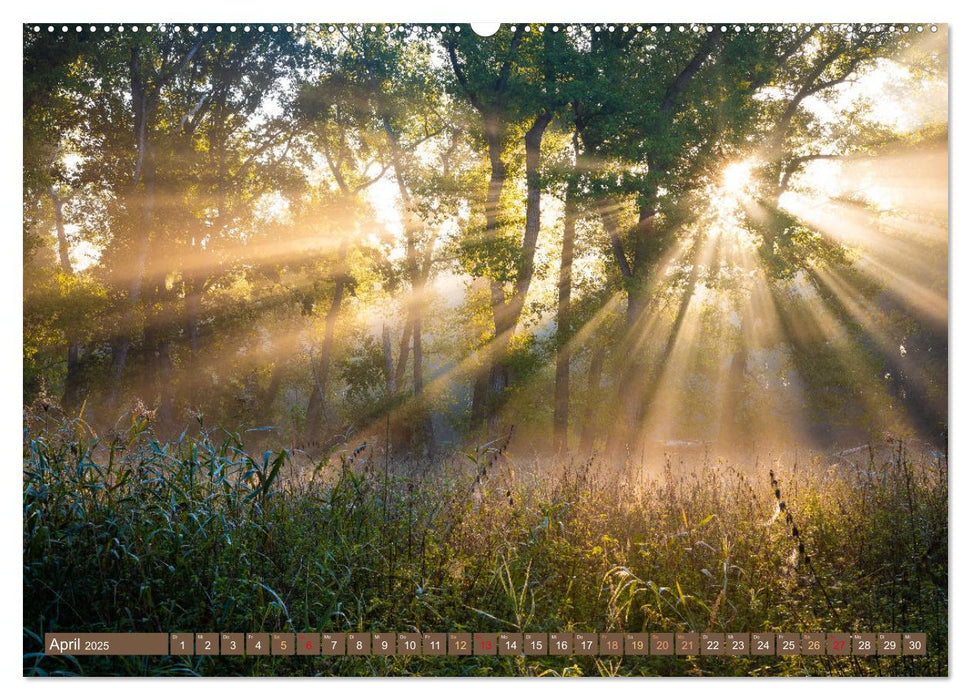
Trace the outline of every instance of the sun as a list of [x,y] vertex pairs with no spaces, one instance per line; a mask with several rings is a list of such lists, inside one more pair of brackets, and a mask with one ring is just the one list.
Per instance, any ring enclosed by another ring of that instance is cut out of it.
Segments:
[[752,172],[755,165],[753,160],[736,161],[729,164],[722,170],[721,183],[721,188],[725,194],[736,198],[744,195],[753,183],[752,178]]
[[720,218],[727,220],[735,217],[740,207],[744,207],[746,201],[754,198],[756,185],[753,175],[757,162],[752,158],[743,160],[733,161],[725,164],[711,181],[709,187],[709,204]]
[[709,234],[713,240],[726,240],[750,248],[754,241],[752,235],[745,223],[745,212],[750,210],[753,200],[757,197],[754,173],[758,162],[753,158],[726,163],[711,180],[708,191],[708,220]]

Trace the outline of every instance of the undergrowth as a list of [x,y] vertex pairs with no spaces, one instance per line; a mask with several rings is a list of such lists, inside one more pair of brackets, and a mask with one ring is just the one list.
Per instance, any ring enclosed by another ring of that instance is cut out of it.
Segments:
[[[120,434],[96,437],[83,421],[45,418],[25,416],[23,494],[24,674],[107,675],[947,675],[947,465],[943,455],[908,454],[901,443],[883,460],[867,454],[855,464],[812,459],[783,464],[738,466],[707,458],[694,465],[669,464],[658,474],[612,469],[595,461],[521,465],[500,440],[424,468],[361,448],[327,462],[304,464],[288,451],[247,454],[241,435],[202,426],[170,443],[158,442],[144,417]],[[268,631],[706,631],[927,632],[929,656],[901,658],[767,657],[282,657],[46,657],[40,652],[45,632]]]

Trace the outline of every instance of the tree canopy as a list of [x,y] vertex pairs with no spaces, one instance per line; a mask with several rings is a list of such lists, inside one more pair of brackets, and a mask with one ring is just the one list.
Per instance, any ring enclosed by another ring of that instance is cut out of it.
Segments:
[[24,402],[56,406],[106,431],[136,405],[152,414],[158,430],[177,434],[201,420],[241,430],[266,426],[261,437],[322,453],[354,435],[381,435],[393,448],[431,455],[471,437],[496,436],[513,424],[528,449],[630,452],[682,440],[741,450],[779,444],[844,445],[891,433],[942,443],[947,429],[947,31],[923,25],[504,25],[491,38],[477,36],[467,25],[158,25],[63,32],[24,26]]

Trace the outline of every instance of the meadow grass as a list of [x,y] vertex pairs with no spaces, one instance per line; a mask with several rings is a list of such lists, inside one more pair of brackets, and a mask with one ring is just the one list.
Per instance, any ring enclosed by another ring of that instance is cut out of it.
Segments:
[[[247,454],[240,434],[202,427],[170,443],[159,442],[143,418],[118,435],[96,438],[83,422],[26,415],[23,445],[24,675],[707,675],[947,675],[947,458],[929,453],[911,454],[900,443],[880,459],[870,450],[854,463],[808,458],[784,463],[736,465],[700,457],[695,464],[667,463],[657,474],[628,466],[612,469],[596,460],[519,464],[501,441],[422,466],[362,449],[325,462],[303,464],[288,451]],[[707,631],[731,632],[916,631],[928,633],[928,656],[901,658],[767,657],[282,657],[45,657],[40,652],[44,632],[347,631]]]

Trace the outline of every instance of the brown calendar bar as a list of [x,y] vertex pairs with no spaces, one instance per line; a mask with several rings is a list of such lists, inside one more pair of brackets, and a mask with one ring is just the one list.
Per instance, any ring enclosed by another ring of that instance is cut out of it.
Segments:
[[346,643],[347,654],[352,655],[371,655],[371,635],[368,633],[348,633]]
[[178,632],[169,634],[169,641],[170,653],[173,655],[194,655],[194,635],[190,633]]
[[326,656],[341,656],[346,654],[347,650],[346,643],[347,641],[345,633],[323,633],[321,636],[321,653]]
[[822,633],[803,633],[801,636],[801,655],[821,656],[826,654],[826,635]]
[[628,633],[624,635],[624,654],[627,656],[645,656],[650,654],[650,635],[647,633]]
[[858,633],[686,632],[669,633],[579,632],[474,633],[396,632],[298,632],[250,633],[210,632],[136,633],[68,633],[45,633],[45,653],[49,655],[300,656],[309,657],[336,656],[451,656],[474,655],[497,656],[819,656],[925,656],[927,652],[927,634],[915,632],[893,633]]
[[594,633],[576,633],[574,636],[574,646],[573,651],[574,655],[598,655],[599,651],[598,646],[598,635]]
[[295,654],[295,636],[291,633],[275,633],[271,635],[271,654],[274,656],[289,656]]
[[422,636],[417,633],[397,633],[397,653],[400,655],[420,655],[422,650]]
[[574,639],[572,634],[555,632],[549,635],[550,645],[550,655],[561,656],[571,655],[573,652],[573,643]]
[[169,651],[169,635],[164,633],[45,633],[44,652],[48,655],[68,655],[77,656],[100,655],[167,655]]
[[651,633],[650,654],[666,656],[675,654],[675,635],[672,633]]
[[498,654],[497,633],[473,633],[473,653],[476,655],[494,655]]
[[607,655],[622,656],[624,652],[624,635],[619,633],[601,633],[599,636],[600,655]]
[[876,654],[876,635],[865,633],[852,634],[852,654],[855,656],[871,656]]
[[720,633],[702,633],[699,638],[699,646],[700,654],[704,656],[720,656],[724,654],[725,639],[725,635]]
[[828,655],[843,656],[851,655],[852,649],[852,642],[851,635],[839,633],[831,633],[827,635],[826,649]]
[[526,633],[524,636],[524,651],[525,655],[545,656],[549,654],[549,641],[547,633]]
[[448,636],[444,633],[424,633],[422,636],[422,654],[428,656],[442,656],[447,654]]
[[901,633],[879,633],[877,636],[877,654],[883,656],[897,656],[901,655]]
[[222,633],[220,636],[220,655],[242,655],[244,647],[244,635],[241,633]]
[[297,633],[296,650],[297,655],[308,656],[321,656],[321,635],[318,633]]
[[927,647],[926,634],[922,633],[902,633],[902,653],[904,656],[921,655],[926,655],[927,651]]
[[512,633],[501,633],[498,638],[499,654],[508,656],[521,655],[523,652],[523,635]]
[[220,646],[219,634],[214,632],[208,633],[199,632],[195,634],[195,649],[197,655],[218,655]]
[[775,654],[782,656],[792,656],[801,654],[802,643],[800,635],[796,633],[782,633],[775,635],[768,633],[759,633],[760,644],[764,638],[765,647],[765,651],[759,651],[755,641],[756,634],[752,635],[753,641],[754,653]]
[[727,633],[725,636],[725,643],[724,654],[732,656],[747,656],[750,652],[750,635],[747,633]]
[[382,633],[376,632],[371,634],[372,644],[372,654],[382,656],[391,656],[395,655],[396,649],[396,641],[394,633]]
[[697,655],[699,647],[699,637],[698,633],[688,632],[680,632],[675,634],[675,655]]
[[448,637],[448,649],[447,654],[450,656],[460,656],[471,655],[473,651],[473,638],[471,633],[450,633]]
[[245,652],[247,656],[264,656],[270,654],[270,635],[267,633],[248,633],[245,638]]

